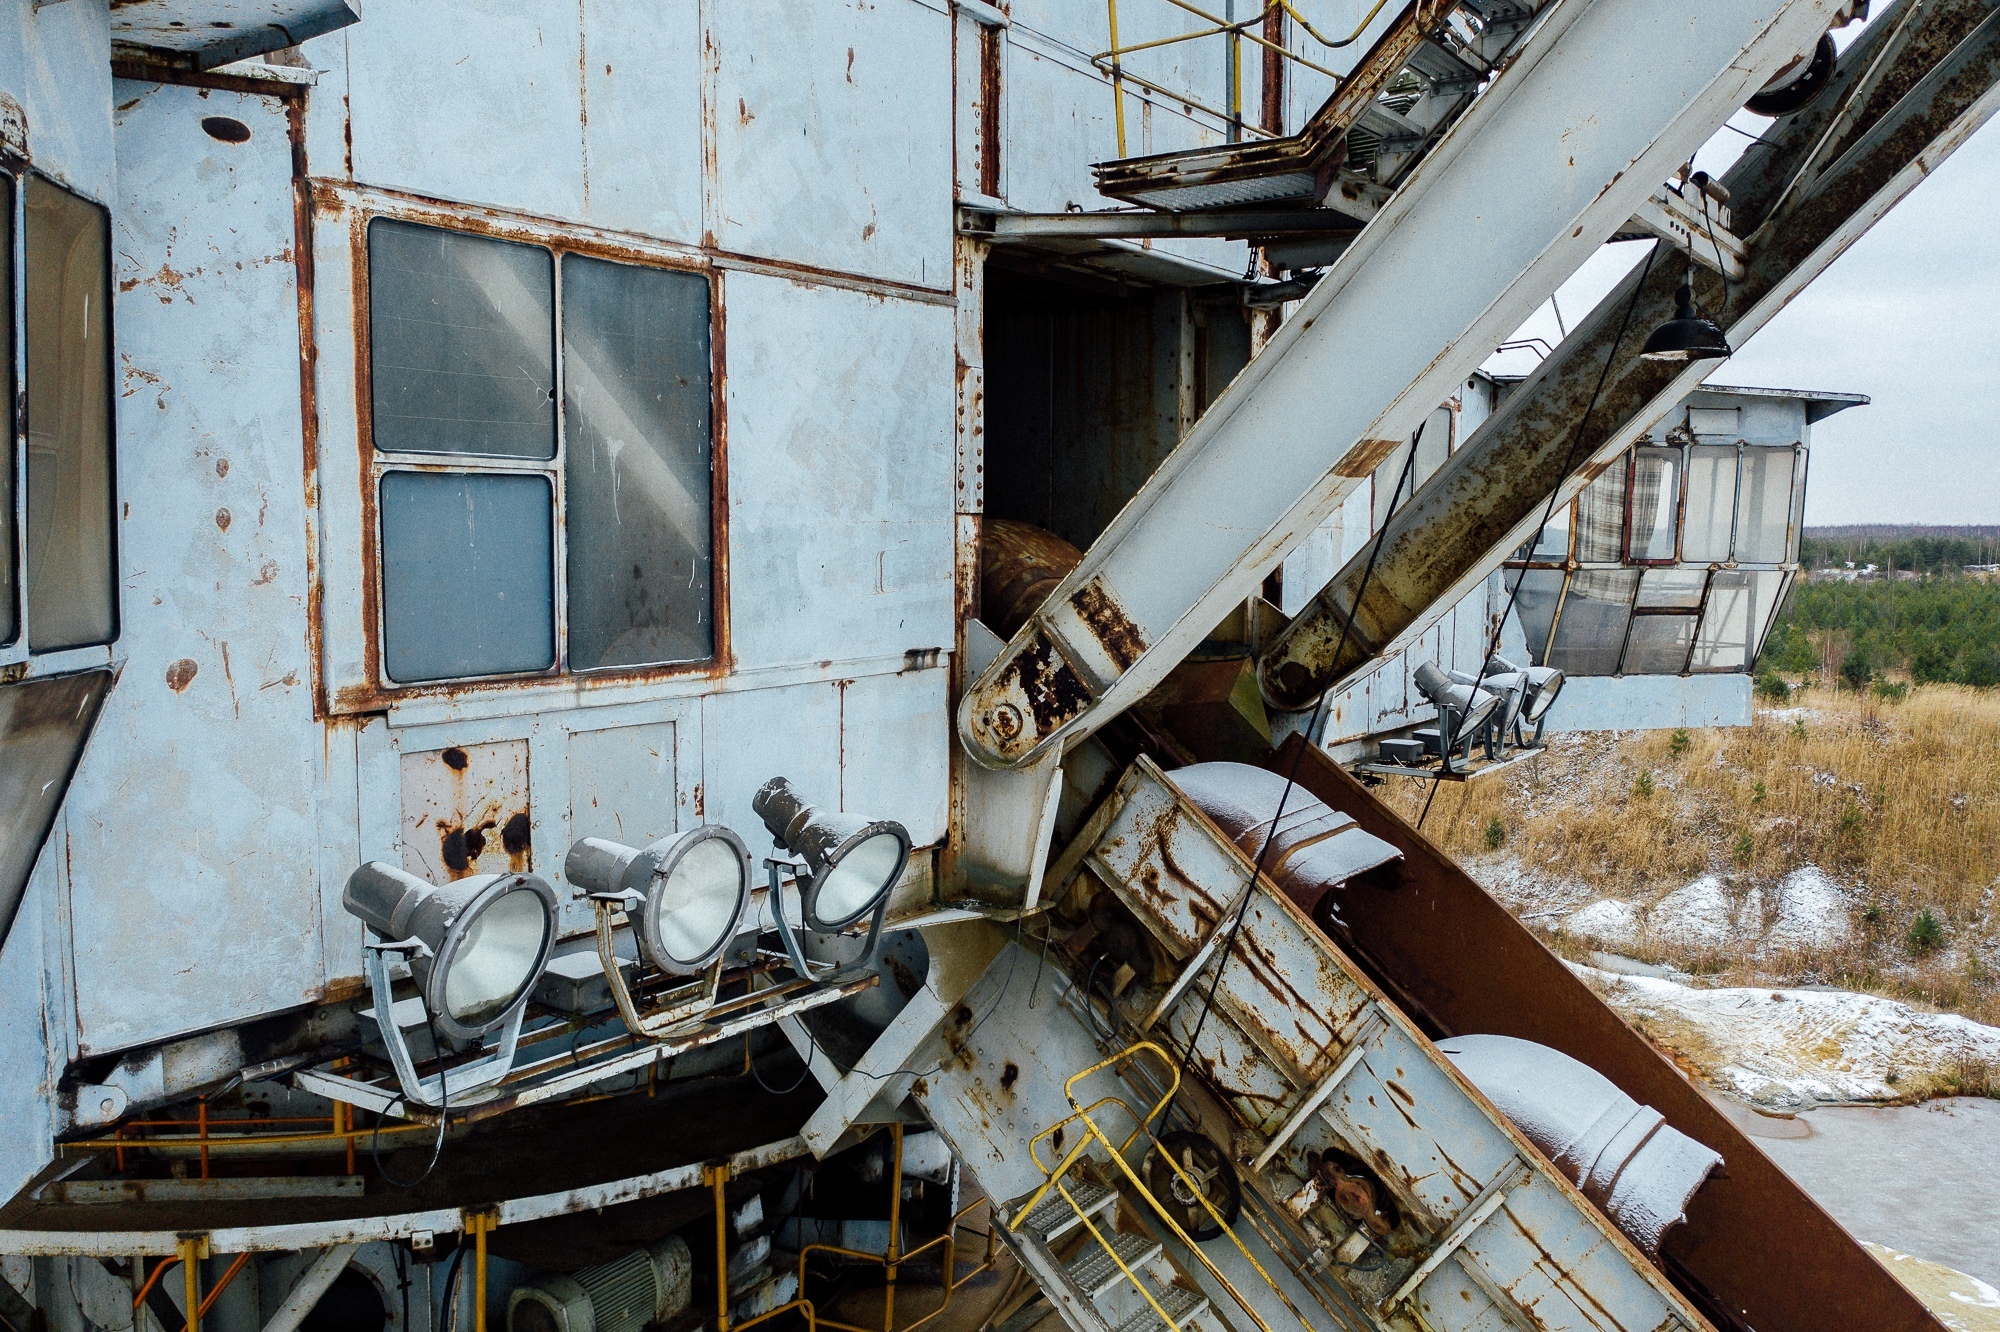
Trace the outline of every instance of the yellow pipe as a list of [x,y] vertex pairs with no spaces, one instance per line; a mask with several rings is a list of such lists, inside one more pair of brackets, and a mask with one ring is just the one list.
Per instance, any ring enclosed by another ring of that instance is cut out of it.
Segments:
[[725,1163],[707,1167],[704,1172],[713,1190],[715,1224],[717,1297],[718,1309],[717,1332],[729,1332],[729,1300],[727,1262],[726,1185],[729,1175],[729,1165]]
[[[1111,70],[1114,99],[1117,149],[1119,158],[1127,157],[1127,140],[1122,88],[1122,70],[1120,62],[1114,57]],[[1107,0],[1110,46],[1115,53],[1119,47],[1117,10],[1117,0]]]
[[894,1316],[894,1302],[896,1289],[902,1183],[902,1155],[904,1124],[898,1120],[891,1124],[891,1191],[888,1240],[886,1254],[886,1283],[883,1332],[891,1332]]
[[181,1235],[178,1242],[179,1255],[184,1275],[184,1304],[187,1311],[189,1332],[200,1332],[201,1308],[200,1276],[199,1263],[207,1254],[207,1237],[202,1235]]

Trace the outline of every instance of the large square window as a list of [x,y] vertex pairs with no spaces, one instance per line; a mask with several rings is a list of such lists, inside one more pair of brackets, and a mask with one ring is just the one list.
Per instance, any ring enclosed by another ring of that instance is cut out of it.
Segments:
[[711,293],[703,273],[625,262],[378,217],[368,227],[370,368],[385,676],[395,684],[698,663],[714,656]]

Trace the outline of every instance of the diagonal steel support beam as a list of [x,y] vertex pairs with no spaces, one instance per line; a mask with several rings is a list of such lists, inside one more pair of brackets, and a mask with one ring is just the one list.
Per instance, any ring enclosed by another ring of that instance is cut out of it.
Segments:
[[1085,735],[1147,692],[1470,373],[1779,67],[1809,46],[1832,19],[1836,0],[1560,0],[1543,11],[1509,63],[1358,238],[1264,351],[1243,371],[962,699],[957,724],[971,757],[992,768],[1033,762],[1061,737]]
[[[1698,384],[1713,363],[1681,369],[1643,360],[1636,353],[1647,331],[1671,315],[1685,263],[1662,252],[1633,307],[1629,330],[1582,438],[1573,438],[1640,278],[1630,273],[1389,522],[1381,553],[1343,649],[1342,629],[1363,580],[1363,559],[1352,559],[1271,645],[1258,665],[1266,701],[1283,709],[1306,709],[1328,687],[1338,687],[1384,654],[1405,646],[1479,583],[1533,531],[1552,493],[1566,503]],[[1768,132],[1725,177],[1746,251],[1744,278],[1724,292],[1713,273],[1698,278],[1701,300],[1740,346],[1967,138],[2000,104],[2000,4],[1985,0],[1898,0],[1849,47],[1823,97]]]

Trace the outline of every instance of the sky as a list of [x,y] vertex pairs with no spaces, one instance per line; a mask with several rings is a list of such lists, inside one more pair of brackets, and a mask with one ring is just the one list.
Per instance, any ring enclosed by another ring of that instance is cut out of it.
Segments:
[[[1996,466],[1996,407],[2000,407],[2000,250],[1994,223],[2000,212],[2000,123],[1982,128],[1708,378],[1717,384],[1862,392],[1873,400],[1822,422],[1812,430],[1806,521],[1810,525],[1869,523],[2000,524],[2000,466]],[[1643,243],[1606,247],[1558,292],[1557,303],[1572,326],[1643,253]],[[1725,129],[1696,160],[1716,175],[1749,141]],[[1546,304],[1521,332],[1558,341],[1555,316]],[[1505,368],[1520,374],[1533,364],[1513,353]],[[1741,113],[1734,123],[1750,130],[1768,122]]]

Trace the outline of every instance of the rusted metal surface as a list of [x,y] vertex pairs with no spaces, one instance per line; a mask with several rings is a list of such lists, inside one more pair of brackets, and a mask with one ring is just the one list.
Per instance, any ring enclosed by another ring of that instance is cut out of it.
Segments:
[[[1671,315],[1683,267],[1662,251],[1649,272],[1629,274],[1388,523],[1379,560],[1358,606],[1367,556],[1359,552],[1267,651],[1258,669],[1266,700],[1283,709],[1302,709],[1447,610],[1533,530],[1552,490],[1563,503],[1700,381],[1702,367],[1678,370],[1637,356],[1646,332]],[[1902,5],[1877,18],[1845,54],[1827,94],[1764,134],[1778,148],[1749,152],[1725,177],[1749,253],[1747,277],[1726,289],[1711,274],[1696,282],[1701,301],[1740,345],[1992,112],[1986,104],[2000,75],[2000,41],[1985,0],[1953,0],[1921,12],[1855,110],[1853,144],[1790,195],[1777,219],[1764,216],[1812,150],[1875,55],[1897,30]],[[1604,370],[1622,324],[1627,330],[1607,375]],[[1595,393],[1595,408],[1579,438],[1580,421]]]
[[[1274,882],[1259,880],[1231,950],[1211,967],[1201,947],[1223,927],[1253,872],[1251,857],[1147,759],[1126,770],[1115,794],[1058,864],[1080,895],[1102,884],[1172,959],[1169,976],[1192,966],[1195,983],[1176,990],[1141,972],[1112,1006],[1120,1033],[1101,1033],[1111,1049],[1150,1011],[1152,1038],[1177,1051],[1193,1047],[1189,1063],[1232,1123],[1219,1128],[1246,1162],[1245,1186],[1262,1199],[1265,1236],[1337,1322],[1351,1300],[1393,1327],[1413,1326],[1411,1309],[1430,1327],[1632,1328],[1701,1323],[1660,1273],[1488,1103]],[[1321,1245],[1330,1253],[1351,1224],[1328,1221],[1335,1187],[1320,1178],[1328,1162],[1380,1214],[1371,1261],[1311,1259]],[[1069,957],[1099,1010],[1108,995],[1087,934],[1057,946],[1052,958]],[[1333,895],[1343,901],[1378,888],[1353,886]],[[1088,920],[1111,919],[1093,905]],[[1276,1239],[1270,1227],[1298,1228]]]
[[1210,186],[1294,174],[1312,182],[1309,193],[1316,201],[1325,195],[1347,154],[1347,133],[1390,82],[1404,69],[1412,52],[1452,7],[1450,0],[1413,0],[1381,35],[1318,111],[1293,135],[1219,147],[1140,157],[1102,164],[1095,168],[1099,192],[1111,197],[1142,202],[1166,188],[1191,185]]
[[1508,1035],[1559,1049],[1601,1073],[1632,1098],[1661,1112],[1671,1126],[1722,1155],[1726,1171],[1697,1192],[1684,1225],[1669,1234],[1662,1255],[1684,1289],[1709,1291],[1723,1310],[1759,1332],[1816,1332],[1831,1325],[1936,1332],[1940,1324],[1900,1284],[1701,1094],[1686,1077],[1611,1011],[1558,959],[1444,854],[1391,813],[1325,755],[1292,739],[1270,762],[1274,771],[1286,772],[1297,759],[1299,785],[1404,852],[1404,882],[1393,891],[1365,890],[1344,895],[1331,937],[1433,1037],[1474,1033]]
[[987,518],[982,525],[980,541],[980,615],[1002,639],[1010,637],[1051,594],[1064,576],[1082,560],[1081,551],[1061,537],[1026,523],[1000,518]]

